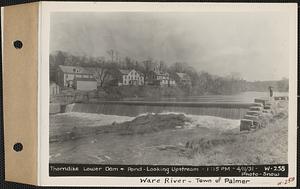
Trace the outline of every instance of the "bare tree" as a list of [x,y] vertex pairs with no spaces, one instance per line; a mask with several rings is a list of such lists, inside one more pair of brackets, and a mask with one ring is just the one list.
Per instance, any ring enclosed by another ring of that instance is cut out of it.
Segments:
[[111,59],[112,64],[114,61],[115,54],[116,54],[114,50],[112,49],[110,50],[107,51],[107,52],[109,55]]
[[133,69],[135,67],[134,62],[131,60],[132,59],[126,56],[124,62],[125,60],[125,65],[127,69]]
[[109,71],[107,69],[103,68],[101,68],[97,67],[96,69],[95,67],[94,74],[95,78],[100,85],[100,87],[103,87],[104,82],[106,82],[109,77]]
[[159,69],[162,71],[166,71],[167,69],[167,67],[164,61],[160,61],[159,64]]
[[[144,80],[146,81],[148,78],[148,76],[150,72],[153,68],[154,67],[154,63],[152,59],[150,58],[148,58],[148,60],[143,61],[144,69],[143,67]],[[145,82],[144,83],[145,85]]]
[[120,64],[121,58],[120,57],[120,53],[117,51],[115,51],[115,62],[118,64]]
[[232,80],[241,80],[242,78],[240,73],[238,72],[231,72],[227,77]]
[[175,62],[175,63],[171,65],[170,69],[174,72],[184,72],[186,65],[185,63],[179,62]]

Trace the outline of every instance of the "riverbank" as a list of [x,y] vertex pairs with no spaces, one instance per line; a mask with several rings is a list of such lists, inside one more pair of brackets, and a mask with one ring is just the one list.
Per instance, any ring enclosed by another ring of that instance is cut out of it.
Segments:
[[274,101],[272,109],[273,115],[264,128],[248,132],[232,133],[234,132],[210,133],[204,137],[197,137],[188,141],[185,148],[189,149],[189,154],[191,158],[187,161],[183,161],[186,163],[196,165],[200,161],[203,165],[226,164],[240,164],[244,165],[249,164],[270,164],[287,163],[288,147],[288,101]]
[[[189,94],[187,89],[183,89],[179,87],[174,86],[170,87],[152,86],[114,86],[106,88],[90,91],[80,91],[72,89],[66,89],[61,91],[61,93],[50,97],[50,102],[52,103],[69,104],[78,102],[85,103],[94,103],[106,101],[136,101],[169,102],[195,102],[218,103],[249,103],[253,102],[254,98],[265,98],[269,96],[268,92],[263,92],[247,91],[235,94],[228,95],[222,94],[207,93],[199,95]],[[288,92],[274,92],[274,96],[288,96]]]
[[183,162],[190,164],[197,165],[200,161],[202,165],[227,164],[239,164],[243,165],[250,164],[274,164],[287,163],[288,147],[288,119],[286,117],[277,119],[270,123],[267,128],[260,129],[252,133],[244,133],[238,134],[228,133],[223,133],[219,134],[215,133],[211,133],[203,137],[190,140],[187,142],[187,146],[191,159]]
[[151,86],[147,85],[137,86],[132,86],[128,85],[130,86],[112,86],[104,88],[105,92],[106,92],[105,99],[111,100],[121,99],[131,97],[138,97],[145,98],[158,99],[164,97],[181,97],[188,96],[190,91],[186,89],[188,88],[183,88],[176,86]]

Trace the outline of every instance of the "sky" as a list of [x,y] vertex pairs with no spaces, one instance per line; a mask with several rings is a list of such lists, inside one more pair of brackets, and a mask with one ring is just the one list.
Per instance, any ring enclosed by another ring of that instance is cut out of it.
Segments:
[[175,62],[184,62],[193,67],[198,71],[206,71],[214,75],[225,76],[233,72],[238,72],[245,79],[250,81],[261,80],[277,80],[288,76],[289,46],[288,16],[279,12],[237,12],[233,13],[227,12],[216,12],[212,13],[204,12],[185,12],[175,13],[169,12],[165,13],[151,12],[146,13],[138,12],[111,12],[107,13],[95,12],[70,12],[66,13],[62,12],[51,13],[50,32],[50,53],[60,50],[77,55],[82,55],[98,57],[109,57],[107,51],[111,49],[118,51],[119,55],[123,58],[127,56],[135,59],[141,61],[151,58],[158,61],[163,61],[169,65]]

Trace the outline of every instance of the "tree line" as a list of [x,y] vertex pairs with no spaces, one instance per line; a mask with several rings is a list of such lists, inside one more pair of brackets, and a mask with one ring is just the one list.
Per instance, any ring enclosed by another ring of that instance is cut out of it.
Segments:
[[191,86],[182,86],[183,90],[187,91],[191,95],[218,94],[235,94],[247,91],[267,91],[269,86],[273,87],[275,91],[288,92],[288,79],[286,78],[276,81],[256,81],[250,82],[243,79],[238,72],[233,72],[225,76],[217,76],[204,71],[198,71],[184,62],[176,62],[171,64],[167,64],[163,61],[157,61],[150,58],[143,61],[139,61],[129,57],[128,56],[121,58],[118,52],[114,50],[108,50],[107,52],[108,58],[102,57],[95,57],[76,55],[61,51],[57,51],[50,54],[49,60],[50,64],[50,80],[53,80],[55,73],[59,65],[77,66],[86,67],[94,67],[98,77],[100,78],[101,86],[105,83],[106,78],[110,75],[113,77],[117,77],[118,71],[120,69],[134,69],[144,74],[146,81],[148,73],[156,67],[158,67],[162,72],[167,72],[171,75],[177,72],[187,73],[191,79]]

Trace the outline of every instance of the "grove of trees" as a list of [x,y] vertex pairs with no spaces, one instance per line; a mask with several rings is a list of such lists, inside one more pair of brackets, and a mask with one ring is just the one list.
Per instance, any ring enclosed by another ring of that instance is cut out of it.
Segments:
[[129,57],[125,57],[121,58],[118,52],[114,50],[108,50],[106,55],[110,58],[100,57],[92,57],[75,55],[61,51],[50,54],[49,60],[50,62],[50,80],[55,80],[55,73],[59,65],[79,66],[93,68],[97,71],[97,75],[101,81],[101,86],[104,86],[105,82],[109,74],[113,77],[117,77],[118,69],[134,69],[143,73],[147,76],[149,72],[158,66],[163,71],[167,72],[171,75],[177,72],[182,72],[186,73],[190,76],[192,84],[189,88],[183,88],[183,90],[187,90],[190,95],[217,94],[235,94],[247,91],[267,91],[269,86],[273,86],[275,91],[288,91],[288,79],[284,78],[278,81],[258,81],[250,82],[243,79],[239,73],[230,73],[227,77],[216,76],[204,71],[199,72],[188,64],[183,62],[176,62],[172,64],[167,64],[162,61],[157,61],[150,58],[143,61],[138,61]]

